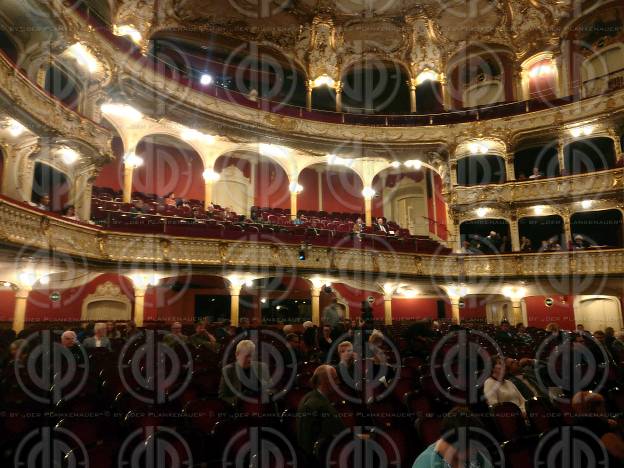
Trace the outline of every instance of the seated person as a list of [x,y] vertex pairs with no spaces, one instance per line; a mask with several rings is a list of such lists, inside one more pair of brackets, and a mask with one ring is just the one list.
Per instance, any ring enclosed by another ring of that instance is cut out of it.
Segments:
[[543,177],[543,175],[540,171],[538,167],[534,167],[532,173],[529,177],[529,179],[538,179]]
[[131,210],[132,213],[145,213],[149,210],[142,199],[136,199],[138,200],[134,200]]
[[509,344],[515,342],[515,337],[513,332],[508,321],[504,319],[501,323],[500,327],[497,331],[495,335],[495,339],[498,343],[503,344]]
[[297,215],[293,221],[293,224],[296,225],[300,225],[304,224],[304,222],[301,215]]
[[377,218],[377,220],[374,226],[375,231],[379,232],[380,233],[389,234],[389,228],[385,222],[383,218],[379,217],[381,218]]
[[334,367],[336,368],[337,374],[340,380],[352,388],[354,387],[354,374],[356,354],[354,352],[352,343],[348,341],[343,341],[338,345],[337,350],[339,361]]
[[574,426],[585,429],[595,436],[599,438],[602,443],[602,448],[607,450],[608,460],[600,460],[606,466],[624,466],[624,440],[615,420],[609,419],[607,414],[604,397],[598,393],[586,391],[582,391],[575,394],[572,399],[572,410]]
[[105,322],[100,322],[95,324],[94,329],[94,336],[84,339],[83,344],[84,348],[107,348],[108,350],[112,349],[111,343],[108,337],[106,336],[107,332],[107,326]]
[[470,435],[481,433],[486,429],[480,419],[471,413],[468,407],[454,407],[444,418],[440,432],[441,436],[437,441],[427,447],[416,459],[412,468],[448,468],[453,467],[490,468],[494,465],[491,460],[491,456],[485,445],[479,441],[472,443],[466,438]]
[[525,413],[525,405],[526,401],[516,386],[509,380],[505,378],[505,370],[501,361],[497,359],[493,366],[491,376],[486,379],[484,385],[484,395],[488,404],[493,405],[504,402],[511,402],[515,404]]
[[575,250],[580,250],[588,248],[590,245],[590,243],[586,241],[584,237],[579,234],[575,234],[577,235],[574,235],[572,247]]
[[185,343],[188,341],[188,337],[182,333],[182,324],[179,322],[174,322],[171,326],[171,332],[165,336],[163,340],[164,344],[169,345],[167,346],[173,347],[179,344]]
[[267,364],[257,361],[252,360],[256,347],[254,343],[250,340],[242,340],[236,345],[235,356],[235,362],[227,365],[222,370],[222,374],[219,387],[219,398],[233,406],[237,406],[239,402],[251,399],[255,400],[259,399],[263,402],[268,402],[271,386],[269,370]]
[[207,331],[206,327],[206,323],[203,321],[201,321],[196,323],[195,329],[195,333],[189,337],[188,342],[190,344],[197,347],[203,346],[216,352],[218,348],[216,338],[211,333]]
[[176,207],[177,203],[175,198],[175,194],[172,192],[171,191],[164,199],[164,203],[166,206],[175,207]]
[[77,362],[83,362],[85,357],[81,349],[80,350],[80,345],[77,339],[77,334],[72,330],[67,330],[62,333],[61,338],[61,345],[70,352]]
[[39,202],[37,203],[31,202],[27,202],[30,203],[28,204],[39,209],[49,211],[51,208],[51,203],[49,195],[45,194],[41,196],[40,195]]
[[523,252],[528,252],[532,251],[532,245],[531,240],[524,236],[522,236],[520,240],[520,251]]
[[76,214],[75,209],[73,205],[68,205],[63,209],[62,214],[63,217],[76,221],[80,221],[80,219]]
[[[344,430],[344,424],[330,399],[335,394],[337,387],[337,374],[334,368],[328,365],[322,365],[316,368],[310,381],[313,390],[306,394],[301,401],[297,411],[297,438],[300,448],[310,457],[314,457],[314,446],[319,441],[329,441]],[[319,454],[319,458],[323,458],[323,454]]]

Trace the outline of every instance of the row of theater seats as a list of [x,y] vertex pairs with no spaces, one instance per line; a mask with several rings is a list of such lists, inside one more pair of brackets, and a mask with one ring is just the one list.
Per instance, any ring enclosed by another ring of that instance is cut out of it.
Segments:
[[[48,428],[52,431],[68,431],[76,437],[63,440],[76,450],[86,450],[91,468],[118,466],[115,458],[127,456],[127,440],[133,454],[140,459],[141,450],[156,450],[158,443],[168,446],[170,456],[179,457],[180,466],[264,466],[272,468],[287,466],[352,466],[359,453],[374,453],[379,466],[410,467],[420,452],[441,436],[443,417],[451,407],[465,403],[482,419],[485,430],[474,446],[492,448],[493,466],[532,467],[540,437],[572,424],[570,409],[565,404],[555,405],[542,398],[528,401],[526,419],[513,403],[503,403],[489,407],[482,400],[482,388],[477,388],[477,400],[467,398],[452,369],[444,365],[445,352],[430,356],[450,330],[444,323],[439,338],[421,339],[419,353],[410,350],[411,343],[399,338],[409,324],[403,323],[389,327],[377,326],[389,340],[384,349],[392,365],[397,366],[397,380],[388,391],[372,379],[373,368],[364,365],[361,385],[341,385],[341,395],[333,402],[348,432],[328,448],[327,463],[309,464],[297,445],[297,409],[303,397],[311,389],[309,378],[319,362],[298,361],[294,381],[284,377],[279,398],[269,403],[244,403],[234,411],[217,397],[222,365],[233,360],[233,349],[224,341],[218,354],[203,348],[192,348],[190,356],[176,349],[183,369],[190,369],[190,381],[184,371],[176,380],[143,381],[130,364],[136,358],[142,371],[147,364],[144,345],[149,347],[149,338],[137,344],[128,353],[127,342],[116,340],[112,351],[97,349],[89,351],[86,383],[76,395],[54,400],[54,384],[44,396],[51,402],[43,402],[24,392],[22,386],[31,376],[23,373],[21,384],[12,369],[4,370],[0,394],[3,438],[0,442],[3,460],[8,464],[32,431]],[[620,419],[624,408],[624,392],[608,381],[604,388],[611,412]],[[492,343],[484,336],[491,328],[474,325],[476,333],[468,332],[468,341],[493,354]],[[264,334],[263,343],[283,352],[284,345],[276,328],[265,328],[276,335]],[[511,348],[513,358],[534,357],[534,348]],[[252,459],[268,447],[275,451],[260,465]],[[528,330],[537,342],[546,336],[540,330]],[[443,350],[449,351],[458,341],[444,342]],[[246,330],[244,336],[253,338],[255,330]],[[390,351],[393,344],[398,350],[398,356]],[[155,334],[157,344],[163,335]],[[37,333],[34,329],[22,334]],[[44,327],[38,324],[39,334]]]
[[[145,205],[144,213],[132,213],[133,204],[120,202],[119,193],[105,188],[94,188],[94,197],[92,201],[92,221],[111,229],[141,233],[154,233],[185,236],[216,238],[230,240],[275,242],[289,244],[302,244],[392,251],[449,254],[452,250],[425,236],[411,236],[409,231],[392,222],[388,222],[388,228],[397,234],[390,236],[374,231],[371,226],[365,226],[360,236],[352,234],[354,221],[362,215],[350,213],[331,213],[300,210],[299,215],[305,217],[305,222],[294,224],[289,209],[252,207],[252,220],[216,205],[212,211],[204,212],[202,203],[196,200],[188,200],[190,206],[165,206],[156,195],[134,193],[133,197],[142,199]],[[194,210],[196,205],[200,210]]]

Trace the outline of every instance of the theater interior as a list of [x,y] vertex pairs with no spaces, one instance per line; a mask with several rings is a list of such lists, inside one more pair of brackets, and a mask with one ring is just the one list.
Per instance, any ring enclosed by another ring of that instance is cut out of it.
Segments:
[[0,467],[256,468],[311,467],[369,468],[624,467],[624,5],[621,0],[1,0],[0,15]]

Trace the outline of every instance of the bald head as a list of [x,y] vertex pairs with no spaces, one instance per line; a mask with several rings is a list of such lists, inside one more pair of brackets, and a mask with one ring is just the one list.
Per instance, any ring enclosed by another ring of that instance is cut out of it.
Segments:
[[310,382],[315,389],[327,396],[334,392],[337,385],[336,379],[337,379],[336,369],[329,365],[325,364],[317,367],[312,376]]
[[62,332],[61,339],[61,343],[65,348],[69,348],[75,345],[77,340],[77,336],[75,332],[70,330],[69,330]]

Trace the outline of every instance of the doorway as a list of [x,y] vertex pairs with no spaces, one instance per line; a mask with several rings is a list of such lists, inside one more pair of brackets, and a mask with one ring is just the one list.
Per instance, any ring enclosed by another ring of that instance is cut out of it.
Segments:
[[574,302],[574,312],[576,325],[582,324],[587,331],[592,332],[599,330],[603,330],[607,327],[612,327],[616,330],[623,328],[621,306],[618,298],[607,296],[578,296]]

